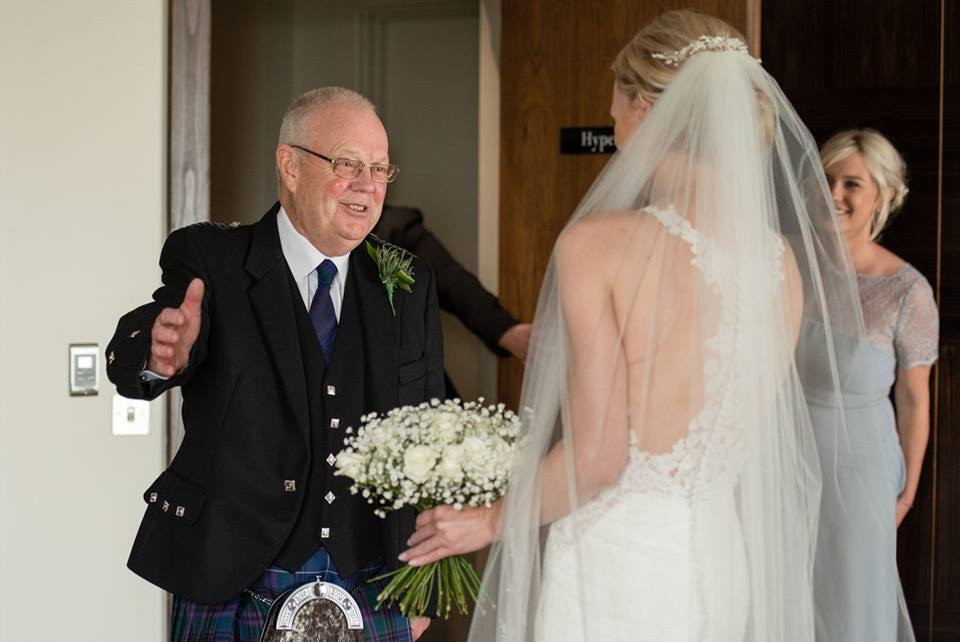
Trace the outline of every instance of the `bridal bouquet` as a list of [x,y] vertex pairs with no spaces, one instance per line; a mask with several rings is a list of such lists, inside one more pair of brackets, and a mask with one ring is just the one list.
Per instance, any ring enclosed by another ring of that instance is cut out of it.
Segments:
[[[462,404],[459,400],[434,401],[394,409],[382,416],[372,413],[361,418],[361,427],[355,432],[348,428],[344,449],[336,457],[336,473],[353,479],[351,492],[360,493],[374,506],[376,515],[385,517],[387,511],[413,505],[420,512],[447,503],[458,510],[465,506],[489,506],[506,492],[519,445],[520,419],[503,405],[482,406],[483,398]],[[432,589],[436,588],[438,597],[437,614],[447,617],[455,603],[460,613],[467,613],[467,594],[476,602],[480,581],[471,564],[462,556],[452,556],[420,567],[406,566],[389,574],[393,577],[378,599],[378,603],[398,603],[402,612],[409,617],[425,614]]]

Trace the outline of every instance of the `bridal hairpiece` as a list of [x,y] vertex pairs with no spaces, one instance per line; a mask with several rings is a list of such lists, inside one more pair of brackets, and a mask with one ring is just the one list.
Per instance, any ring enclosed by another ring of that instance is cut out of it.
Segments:
[[655,52],[650,54],[651,58],[661,60],[669,66],[678,67],[683,62],[698,53],[705,51],[721,52],[726,51],[732,51],[749,54],[749,50],[744,42],[738,38],[734,38],[718,36],[708,36],[704,35],[697,38],[681,49],[670,53]]

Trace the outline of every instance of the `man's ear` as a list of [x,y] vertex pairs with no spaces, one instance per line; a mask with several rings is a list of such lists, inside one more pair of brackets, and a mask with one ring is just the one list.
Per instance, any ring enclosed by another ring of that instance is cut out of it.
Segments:
[[275,155],[277,171],[279,179],[286,189],[291,193],[295,193],[298,182],[299,174],[299,163],[293,148],[288,145],[282,144],[277,147]]

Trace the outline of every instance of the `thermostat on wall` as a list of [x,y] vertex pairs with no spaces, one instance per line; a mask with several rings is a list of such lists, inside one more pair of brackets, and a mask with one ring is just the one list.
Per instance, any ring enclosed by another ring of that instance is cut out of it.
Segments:
[[98,394],[99,374],[99,348],[97,344],[69,344],[69,384],[71,396],[89,396]]

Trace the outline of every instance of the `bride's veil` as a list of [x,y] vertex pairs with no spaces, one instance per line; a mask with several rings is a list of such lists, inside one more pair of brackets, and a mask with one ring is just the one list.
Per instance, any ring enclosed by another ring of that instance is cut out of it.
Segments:
[[[700,639],[716,617],[741,621],[744,641],[813,640],[812,574],[821,483],[831,483],[829,470],[821,476],[803,389],[811,383],[840,395],[833,335],[863,336],[856,286],[833,215],[815,143],[777,85],[757,60],[716,40],[700,39],[702,51],[687,56],[648,114],[596,180],[557,241],[540,293],[520,408],[527,442],[503,510],[501,533],[489,556],[470,640],[532,641],[547,599],[560,599],[569,628],[563,640],[600,640],[593,613],[620,603],[627,623],[656,603],[657,594],[632,588],[632,577],[648,587],[686,585],[686,604],[676,605],[688,618],[690,640]],[[670,552],[657,553],[660,524],[674,519],[658,506],[691,506],[689,523],[674,543],[688,554],[688,564],[672,566]],[[816,382],[806,381],[796,365],[795,347],[802,325],[823,330],[805,334],[804,358],[817,362]],[[727,518],[697,508],[729,492],[734,538]],[[567,566],[552,565],[549,555],[565,556]],[[843,439],[842,416],[837,412],[836,434]],[[562,583],[562,591],[550,593],[553,581]]]

